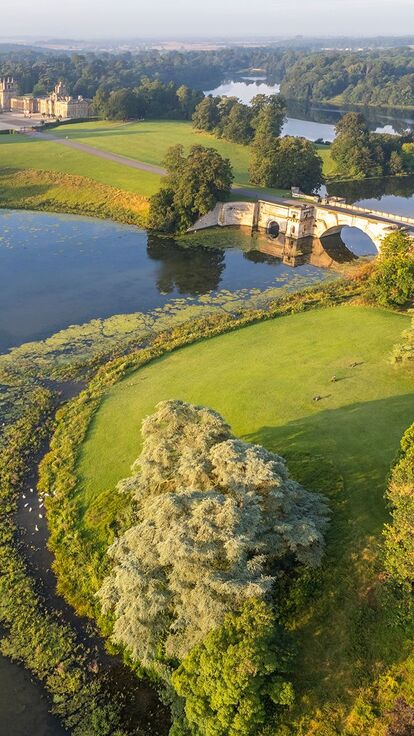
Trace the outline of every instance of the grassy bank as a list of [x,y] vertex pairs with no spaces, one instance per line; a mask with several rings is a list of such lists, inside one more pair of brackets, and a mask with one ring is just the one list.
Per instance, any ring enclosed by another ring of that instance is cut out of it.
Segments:
[[[128,474],[130,465],[140,452],[139,425],[162,399],[175,398],[210,406],[227,416],[236,435],[264,445],[288,458],[296,478],[309,486],[329,493],[334,513],[320,595],[304,618],[293,623],[300,647],[296,686],[303,699],[299,704],[297,717],[311,720],[321,708],[351,705],[361,683],[381,671],[390,655],[397,659],[411,644],[382,630],[372,632],[368,672],[361,672],[360,652],[354,649],[357,632],[359,602],[372,582],[372,567],[386,514],[383,498],[387,474],[402,435],[414,415],[413,380],[405,372],[398,373],[388,363],[388,355],[408,321],[403,317],[373,309],[341,307],[288,317],[258,325],[185,349],[129,375],[108,393],[95,417],[82,450],[78,467],[80,503],[89,532],[103,539],[99,509],[106,508],[105,524],[110,526],[108,493],[118,480]],[[300,457],[321,457],[318,473],[302,463]],[[315,404],[311,398],[317,394],[324,398]],[[331,375],[338,376],[338,383],[330,384]],[[354,362],[360,363],[354,370],[348,367]],[[328,460],[333,469],[323,467]],[[291,358],[300,355],[300,362]]]
[[1,169],[0,174],[0,206],[9,208],[51,211],[86,215],[103,218],[110,218],[119,222],[144,226],[148,210],[148,201],[142,196],[104,184],[99,184],[88,177],[78,176],[48,171]]

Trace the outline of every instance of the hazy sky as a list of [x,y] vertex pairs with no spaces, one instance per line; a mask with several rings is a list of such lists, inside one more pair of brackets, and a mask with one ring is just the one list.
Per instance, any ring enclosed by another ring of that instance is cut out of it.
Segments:
[[253,35],[282,36],[286,34],[343,35],[407,34],[414,33],[414,0],[115,0],[17,0],[0,0],[1,14],[0,36],[37,35],[49,35],[80,38],[124,36],[129,38],[146,36],[181,37],[192,35],[225,37]]

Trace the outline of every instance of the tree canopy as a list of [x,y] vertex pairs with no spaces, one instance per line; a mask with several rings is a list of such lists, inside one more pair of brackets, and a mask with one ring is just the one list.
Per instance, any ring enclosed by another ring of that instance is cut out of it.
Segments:
[[411,306],[414,301],[414,239],[406,232],[398,230],[389,234],[383,241],[380,255],[376,261],[374,269],[368,281],[368,295],[380,304],[387,306]]
[[402,440],[398,460],[393,469],[387,490],[386,497],[391,506],[391,512],[392,522],[385,526],[385,565],[392,578],[412,590],[414,583],[414,537],[413,533],[414,523],[414,424],[406,432]]
[[271,137],[270,132],[271,126],[264,115],[256,130],[256,134],[252,149],[252,157],[249,171],[251,180],[255,184],[260,186],[277,187],[287,189],[293,186],[299,187],[304,191],[308,193],[318,190],[323,182],[323,175],[322,171],[323,163],[315,148],[314,144],[304,138],[288,136],[277,138]]
[[209,409],[190,405],[180,401],[166,401],[159,404],[155,413],[142,423],[143,451],[133,467],[134,474],[120,483],[119,490],[130,495],[135,505],[133,524],[109,549],[113,568],[98,592],[103,608],[114,613],[114,640],[125,645],[134,657],[146,665],[154,665],[160,659],[182,659],[214,629],[221,625],[227,613],[237,611],[251,598],[265,599],[278,576],[291,565],[316,566],[320,564],[324,546],[323,535],[327,522],[327,507],[320,495],[310,493],[290,478],[283,458],[257,445],[250,445],[235,438],[220,415]]
[[208,148],[198,145],[192,147],[186,156],[182,145],[177,145],[168,150],[164,163],[168,173],[159,192],[150,198],[150,207],[148,224],[149,228],[163,232],[185,231],[201,216],[213,209],[217,201],[227,199],[231,190],[233,175],[229,159],[223,158],[214,148]]
[[273,724],[277,710],[290,705],[294,698],[293,689],[288,677],[291,656],[284,643],[284,637],[275,622],[271,608],[263,601],[253,600],[246,602],[238,615],[231,613],[226,615],[221,626],[209,633],[203,642],[195,647],[172,675],[172,683],[179,696],[185,698],[185,722],[173,729],[172,734],[188,733],[192,736],[259,736],[266,724]]

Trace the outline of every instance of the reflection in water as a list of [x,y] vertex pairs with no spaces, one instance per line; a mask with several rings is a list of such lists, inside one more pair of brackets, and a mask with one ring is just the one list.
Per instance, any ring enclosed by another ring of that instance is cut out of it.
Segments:
[[298,240],[287,237],[283,234],[274,237],[261,233],[252,234],[252,250],[245,252],[243,257],[254,263],[271,263],[276,259],[280,261],[285,265],[294,268],[307,264],[319,268],[331,268],[337,264],[348,263],[362,256],[370,256],[375,255],[377,251],[370,238],[356,228],[343,228],[343,231],[319,238],[306,237]]
[[[150,259],[159,262],[159,268],[156,274],[156,286],[161,294],[169,294],[177,291],[180,295],[198,296],[209,291],[214,291],[218,289],[225,266],[225,252],[219,249],[205,248],[199,247],[190,251],[186,248],[180,247],[173,238],[163,237],[161,238],[149,233],[147,244],[147,254]],[[191,259],[191,268],[188,267]]]
[[294,280],[290,270],[277,260],[270,264],[253,264],[243,258],[243,252],[251,249],[251,234],[238,230],[216,229],[185,238],[183,243],[164,238],[158,239],[136,228],[80,217],[0,210],[0,352],[23,342],[44,338],[73,324],[82,324],[96,318],[104,319],[113,315],[150,311],[164,306],[173,299],[186,297],[194,299],[218,290],[265,289],[276,285],[281,288],[299,287],[299,282],[326,278],[323,273],[308,266],[296,272]]
[[327,187],[329,195],[344,197],[350,203],[356,203],[360,206],[406,216],[414,217],[414,205],[413,201],[414,189],[414,175],[405,177],[388,177],[358,181],[350,181],[330,183]]

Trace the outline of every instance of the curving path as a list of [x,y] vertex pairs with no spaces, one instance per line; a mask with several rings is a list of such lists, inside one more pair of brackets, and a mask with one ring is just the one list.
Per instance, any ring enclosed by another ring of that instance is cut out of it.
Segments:
[[166,171],[164,168],[136,160],[96,148],[87,144],[77,142],[67,138],[62,138],[51,135],[53,134],[34,131],[26,133],[29,137],[48,141],[81,151],[88,154],[126,166],[130,168],[141,170],[158,175],[165,175]]
[[[163,176],[167,173],[165,168],[137,160],[121,155],[102,150],[88,144],[78,142],[68,138],[63,138],[52,135],[54,134],[35,131],[29,131],[24,133],[31,138],[45,140],[71,148],[96,157],[134,169],[141,170],[158,175]],[[260,197],[261,191],[256,189],[247,187],[233,187],[233,192],[241,196],[256,199]],[[266,192],[266,200],[277,203],[282,203],[288,201],[275,195],[270,194]]]

